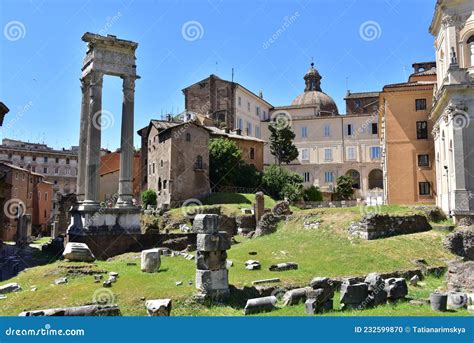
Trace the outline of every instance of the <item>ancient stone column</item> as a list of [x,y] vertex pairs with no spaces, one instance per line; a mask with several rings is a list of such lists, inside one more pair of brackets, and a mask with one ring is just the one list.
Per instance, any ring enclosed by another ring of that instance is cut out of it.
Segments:
[[133,173],[133,162],[134,148],[133,144],[134,130],[134,98],[135,78],[131,76],[123,76],[123,96],[122,113],[121,136],[120,172],[119,177],[119,197],[117,203],[117,207],[125,207],[132,206],[132,201],[133,191],[132,187]]
[[103,73],[95,71],[91,73],[90,94],[91,98],[89,110],[89,117],[87,134],[86,159],[85,194],[83,204],[84,206],[95,207],[99,205],[99,187],[100,177],[99,173],[101,141],[101,125],[102,95]]
[[264,193],[262,192],[257,192],[255,195],[255,204],[254,211],[256,222],[257,223],[258,223],[264,213]]
[[78,165],[77,190],[77,200],[80,202],[84,200],[85,190],[86,166],[87,142],[87,137],[89,117],[90,95],[90,78],[88,77],[81,78],[82,101],[81,105],[80,126],[79,148],[78,159]]

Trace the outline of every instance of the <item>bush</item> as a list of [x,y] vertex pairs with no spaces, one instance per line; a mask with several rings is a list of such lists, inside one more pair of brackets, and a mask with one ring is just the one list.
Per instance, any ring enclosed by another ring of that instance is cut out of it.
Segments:
[[235,186],[242,187],[253,188],[257,188],[261,185],[262,179],[262,174],[257,170],[255,166],[244,163],[242,163],[238,169],[238,172],[236,176],[235,182]]
[[149,205],[154,207],[155,206],[157,205],[157,195],[155,191],[151,189],[147,189],[149,190],[145,190],[141,195],[142,205],[146,209]]
[[209,140],[210,175],[211,186],[234,186],[239,169],[242,164],[242,154],[235,142],[224,138],[218,138]]
[[302,188],[303,178],[299,175],[283,168],[277,165],[272,165],[263,172],[262,183],[266,193],[276,200],[281,200],[287,197],[291,201],[296,201],[300,199],[302,195]]
[[354,192],[353,185],[353,181],[352,177],[342,175],[344,176],[339,176],[337,179],[337,184],[336,188],[335,193],[336,200],[350,200]]
[[310,187],[305,189],[303,193],[303,199],[306,201],[316,202],[317,201],[323,201],[323,197],[322,193],[318,187],[314,186],[310,186]]

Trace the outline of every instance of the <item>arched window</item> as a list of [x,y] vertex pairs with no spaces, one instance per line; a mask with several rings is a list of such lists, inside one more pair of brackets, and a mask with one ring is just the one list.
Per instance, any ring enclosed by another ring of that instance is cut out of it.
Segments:
[[472,35],[468,38],[467,43],[468,50],[470,57],[470,66],[473,67],[474,67],[474,35]]
[[198,155],[196,161],[196,169],[203,169],[203,160],[201,155]]
[[382,170],[378,169],[373,169],[368,175],[369,190],[370,189],[378,188],[383,189],[383,174]]
[[352,169],[348,171],[347,171],[346,175],[351,177],[353,180],[353,182],[352,187],[355,189],[360,189],[360,173],[356,170]]
[[161,186],[162,188],[161,182],[161,178],[159,178],[158,181],[158,191],[161,191]]

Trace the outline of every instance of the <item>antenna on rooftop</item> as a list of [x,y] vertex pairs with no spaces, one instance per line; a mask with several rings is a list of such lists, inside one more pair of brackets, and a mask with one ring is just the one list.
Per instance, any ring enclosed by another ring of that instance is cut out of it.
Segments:
[[234,68],[232,68],[231,73],[231,81],[234,82]]

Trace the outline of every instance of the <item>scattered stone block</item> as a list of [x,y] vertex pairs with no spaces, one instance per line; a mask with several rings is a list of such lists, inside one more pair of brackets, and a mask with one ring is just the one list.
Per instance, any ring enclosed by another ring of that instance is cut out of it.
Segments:
[[223,269],[227,267],[227,261],[226,263],[227,255],[226,251],[196,251],[196,263],[197,269],[204,270],[214,270]]
[[64,308],[58,308],[41,310],[37,310],[21,312],[18,316],[84,316],[120,316],[121,314],[118,305],[87,305],[85,306],[72,307]]
[[103,282],[103,286],[104,288],[108,288],[112,287],[112,282],[111,280],[107,280]]
[[386,280],[385,281],[385,291],[387,292],[387,296],[389,300],[396,300],[405,298],[408,293],[408,289],[406,281],[404,278],[390,278]]
[[308,292],[309,291],[313,289],[309,287],[305,287],[303,288],[299,288],[290,290],[284,293],[283,298],[283,302],[285,306],[291,305],[295,305],[306,301]]
[[71,242],[67,243],[63,253],[63,257],[68,261],[81,262],[91,262],[95,261],[95,257],[92,253],[88,246],[84,243],[79,243]]
[[356,283],[344,282],[341,284],[340,295],[340,302],[343,304],[342,309],[353,309],[360,308],[364,303],[368,302],[368,284],[364,283]]
[[463,262],[459,261],[455,261],[448,264],[448,271],[446,277],[447,282],[449,290],[456,291],[463,291],[469,293],[474,292],[474,278],[471,276],[474,275],[474,261],[469,261]]
[[293,262],[288,262],[284,263],[280,263],[272,265],[269,268],[270,271],[278,271],[297,270],[298,268],[298,264]]
[[57,285],[62,284],[66,284],[68,281],[67,277],[62,277],[57,279],[53,282]]
[[148,316],[170,316],[172,306],[172,302],[171,299],[158,299],[154,300],[149,300],[145,302],[145,306],[147,310]]
[[157,249],[150,249],[146,250],[141,251],[141,271],[144,272],[151,273],[158,272],[160,268],[161,262],[160,255],[160,251]]
[[226,263],[226,268],[228,269],[232,267],[233,267],[233,261],[229,260],[227,260]]
[[276,283],[281,282],[280,278],[271,278],[269,279],[256,280],[251,283],[254,285],[255,285],[267,283]]
[[274,296],[267,296],[269,297],[256,298],[247,300],[244,310],[245,315],[253,314],[257,313],[273,311],[275,308],[276,310],[277,298]]
[[218,228],[218,217],[220,217],[216,214],[199,214],[194,217],[193,226],[193,230],[199,234],[213,234],[217,232]]
[[437,292],[430,294],[430,301],[431,307],[433,311],[438,311],[443,312],[447,310],[447,298],[448,298],[447,294],[441,293],[435,293]]
[[231,245],[231,241],[229,237],[225,231],[222,231],[217,233],[211,234],[197,234],[197,251],[222,251],[230,249]]
[[100,274],[95,274],[94,277],[94,282],[97,283],[98,283],[102,280],[103,276]]
[[323,305],[319,304],[318,300],[314,298],[308,298],[305,303],[305,312],[312,315],[320,313],[328,312],[333,310],[333,298],[329,299],[322,304]]
[[470,313],[474,313],[474,305],[469,305],[467,308],[468,312]]
[[418,275],[414,275],[409,281],[410,285],[415,286],[417,286],[419,281],[420,281],[420,277]]
[[112,277],[113,277],[117,278],[119,275],[117,272],[109,272],[109,276]]
[[184,283],[182,281],[178,281],[176,282],[175,283],[176,286],[180,286]]
[[214,290],[228,290],[228,269],[222,269],[214,271],[208,270],[202,270],[196,269],[196,288],[205,293],[210,292]]
[[466,293],[458,292],[449,292],[447,295],[447,308],[450,309],[457,310],[455,309],[465,308],[468,304],[468,297]]
[[19,291],[21,290],[21,286],[17,283],[9,283],[2,286],[0,286],[0,294],[5,294]]
[[261,265],[259,261],[253,260],[249,260],[245,262],[246,269],[249,270],[259,270],[261,269]]
[[326,277],[316,277],[311,280],[309,285],[314,289],[323,288],[331,288],[330,279]]

